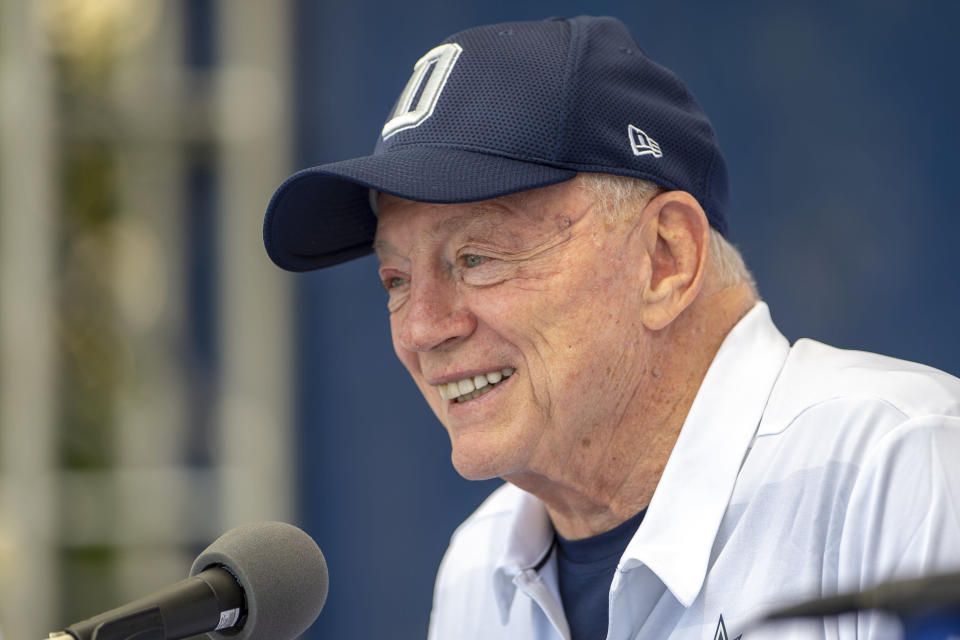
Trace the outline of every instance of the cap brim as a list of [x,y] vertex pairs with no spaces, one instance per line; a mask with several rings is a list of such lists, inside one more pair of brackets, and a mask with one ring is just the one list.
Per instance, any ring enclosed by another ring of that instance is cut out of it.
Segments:
[[268,206],[264,224],[264,242],[268,255],[278,266],[291,271],[306,271],[333,265],[371,253],[377,219],[370,207],[369,188],[419,202],[446,203],[474,202],[559,183],[574,178],[576,171],[467,150],[442,147],[414,147],[308,168],[291,176],[276,191]]

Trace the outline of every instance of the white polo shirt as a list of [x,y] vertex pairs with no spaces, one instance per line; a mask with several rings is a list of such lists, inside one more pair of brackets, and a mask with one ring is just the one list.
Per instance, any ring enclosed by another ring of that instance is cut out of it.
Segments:
[[[658,638],[753,640],[757,638],[900,638],[897,620],[876,612],[753,628],[749,623],[772,607],[869,587],[886,580],[960,568],[960,380],[932,368],[869,353],[839,350],[810,340],[800,340],[792,348],[772,323],[766,304],[758,303],[727,336],[702,383],[643,521],[620,561],[609,592],[609,640]],[[508,484],[497,490],[455,531],[437,577],[429,637],[434,640],[471,639],[567,639],[569,632],[558,594],[554,557],[535,570],[550,549],[553,531],[543,504],[536,498]]]

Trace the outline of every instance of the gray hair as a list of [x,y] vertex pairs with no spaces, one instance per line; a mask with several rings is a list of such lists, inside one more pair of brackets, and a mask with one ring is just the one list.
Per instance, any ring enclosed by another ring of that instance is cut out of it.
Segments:
[[[598,199],[601,213],[612,222],[623,221],[629,216],[639,212],[642,207],[634,206],[647,201],[666,190],[654,183],[635,178],[608,174],[592,173],[580,173],[578,178],[582,186],[592,192]],[[758,292],[754,277],[747,267],[739,250],[711,226],[709,232],[709,244],[708,259],[720,287],[725,288],[746,283],[755,297],[759,298]]]

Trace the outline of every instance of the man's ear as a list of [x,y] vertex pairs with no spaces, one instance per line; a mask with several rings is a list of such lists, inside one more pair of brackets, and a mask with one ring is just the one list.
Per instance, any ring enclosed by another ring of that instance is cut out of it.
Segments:
[[703,282],[709,242],[709,225],[704,210],[693,196],[683,191],[668,191],[657,196],[648,203],[644,216],[646,223],[643,235],[650,259],[651,271],[649,281],[641,293],[643,304],[641,314],[642,321],[648,329],[655,331],[665,328],[689,306],[700,292]]

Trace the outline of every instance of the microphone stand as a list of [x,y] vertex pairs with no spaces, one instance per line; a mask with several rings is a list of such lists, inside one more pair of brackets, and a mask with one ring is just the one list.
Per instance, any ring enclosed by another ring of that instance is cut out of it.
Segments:
[[889,582],[865,591],[841,595],[805,602],[771,612],[759,621],[760,624],[791,618],[807,618],[833,616],[868,609],[880,610],[898,616],[903,626],[904,637],[909,640],[938,640],[955,637],[960,631],[960,572]]
[[803,603],[778,610],[766,616],[765,620],[776,620],[795,617],[818,617],[841,614],[864,609],[877,609],[898,615],[912,615],[941,610],[960,610],[960,572],[886,583],[861,592],[830,597]]

